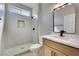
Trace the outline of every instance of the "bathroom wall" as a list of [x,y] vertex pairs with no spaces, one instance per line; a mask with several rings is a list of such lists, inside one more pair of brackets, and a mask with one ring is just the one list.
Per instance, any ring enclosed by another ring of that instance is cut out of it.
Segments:
[[40,35],[49,34],[53,31],[53,16],[51,11],[55,3],[42,3],[44,4],[39,4],[39,27]]
[[38,25],[39,25],[38,20],[38,12],[39,4],[37,3],[24,3],[22,4],[32,8],[32,17],[33,15],[32,24],[32,28],[35,28],[34,32],[33,30],[32,32],[33,36],[32,34],[32,43],[38,43],[39,38],[39,34]]

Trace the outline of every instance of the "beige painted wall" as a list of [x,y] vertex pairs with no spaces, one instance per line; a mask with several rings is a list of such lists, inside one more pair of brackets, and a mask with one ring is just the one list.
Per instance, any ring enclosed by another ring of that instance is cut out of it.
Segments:
[[40,35],[49,34],[53,31],[53,18],[51,10],[53,8],[54,4],[52,3],[42,3],[44,4],[40,4],[39,7],[39,27]]

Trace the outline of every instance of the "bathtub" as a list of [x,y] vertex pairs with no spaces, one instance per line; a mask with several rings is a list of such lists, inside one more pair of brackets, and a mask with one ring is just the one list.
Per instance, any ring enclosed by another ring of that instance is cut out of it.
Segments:
[[6,48],[3,54],[3,56],[13,56],[17,54],[21,53],[30,49],[30,47],[32,44],[33,43],[30,43],[26,44],[19,46],[7,49]]

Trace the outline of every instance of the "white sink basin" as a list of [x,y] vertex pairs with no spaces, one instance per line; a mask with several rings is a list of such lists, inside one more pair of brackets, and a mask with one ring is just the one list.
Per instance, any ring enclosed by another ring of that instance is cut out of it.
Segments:
[[[68,45],[74,47],[79,48],[79,35],[75,35],[71,34],[73,35],[68,34],[64,34],[64,36],[62,37],[58,35],[60,34],[55,34],[57,35],[49,35],[41,36],[41,38],[46,38],[50,40],[54,41]],[[41,42],[43,42],[42,40]]]
[[59,40],[69,41],[73,42],[76,41],[76,38],[78,42],[79,36],[73,35],[65,35],[62,37],[58,35],[51,35],[49,36],[55,38]]
[[58,38],[59,39],[64,40],[68,40],[72,37],[65,36],[61,36],[63,37],[56,35],[51,35],[50,37]]

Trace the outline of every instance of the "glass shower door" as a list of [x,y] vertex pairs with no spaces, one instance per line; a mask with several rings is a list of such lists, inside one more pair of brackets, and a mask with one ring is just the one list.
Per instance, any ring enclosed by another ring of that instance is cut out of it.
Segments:
[[3,42],[2,38],[3,32],[4,21],[5,11],[5,4],[1,4],[0,2],[0,55],[2,55],[3,51]]
[[32,22],[31,15],[31,11],[22,9],[15,6],[13,6],[9,5],[8,8],[7,12],[8,10],[6,17],[7,15],[7,20],[6,18],[7,22],[6,24],[7,26],[7,36],[6,45],[5,43],[6,47],[4,48],[9,48],[19,46],[25,44],[31,43],[32,41]]

